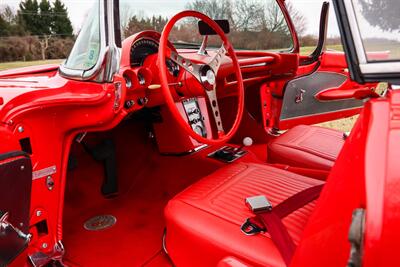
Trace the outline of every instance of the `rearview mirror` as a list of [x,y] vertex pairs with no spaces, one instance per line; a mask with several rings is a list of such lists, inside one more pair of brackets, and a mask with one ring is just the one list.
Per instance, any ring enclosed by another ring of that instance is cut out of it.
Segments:
[[[200,35],[204,36],[211,35],[215,35],[217,34],[208,24],[201,20],[198,23],[198,27]],[[216,20],[215,21],[222,29],[225,34],[229,34],[230,30],[229,20]]]

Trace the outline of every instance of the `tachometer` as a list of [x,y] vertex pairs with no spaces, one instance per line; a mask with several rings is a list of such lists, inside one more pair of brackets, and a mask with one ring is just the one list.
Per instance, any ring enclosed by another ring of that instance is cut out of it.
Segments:
[[157,42],[151,39],[145,38],[144,38],[137,41],[132,45],[130,53],[131,66],[133,67],[142,66],[144,61],[148,55],[154,54],[158,52],[158,50],[159,46]]

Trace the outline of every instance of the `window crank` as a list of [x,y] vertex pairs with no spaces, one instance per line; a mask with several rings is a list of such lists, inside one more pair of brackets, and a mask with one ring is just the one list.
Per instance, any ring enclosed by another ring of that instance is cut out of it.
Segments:
[[302,89],[301,88],[298,92],[298,93],[295,98],[295,103],[298,104],[302,102],[303,102],[304,98],[304,94],[306,91]]

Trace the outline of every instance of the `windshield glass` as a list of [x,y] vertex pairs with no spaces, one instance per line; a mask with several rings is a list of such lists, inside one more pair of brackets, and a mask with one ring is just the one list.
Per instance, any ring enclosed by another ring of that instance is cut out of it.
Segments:
[[[172,0],[168,1],[164,0],[121,0],[120,5],[121,31],[124,39],[138,32],[145,30],[153,30],[161,32],[168,19],[177,13],[184,10],[197,10],[205,14],[214,19],[228,19],[230,23],[230,33],[228,36],[235,49],[254,50],[290,50],[293,46],[293,42],[289,28],[282,12],[275,0]],[[198,48],[202,41],[202,37],[198,34],[197,20],[193,18],[188,18],[179,22],[171,33],[169,40],[176,45],[177,48]],[[214,36],[208,40],[210,45],[219,45],[219,38]]]
[[80,32],[73,48],[65,64],[66,68],[77,70],[88,70],[95,66],[98,60],[101,46],[100,37],[100,9],[100,1],[95,1]]
[[400,39],[399,35],[400,29],[400,21],[399,17],[400,7],[400,1],[396,0],[381,0],[377,1],[357,0],[352,1],[355,11],[356,19],[363,44],[366,57],[369,62],[400,60]]

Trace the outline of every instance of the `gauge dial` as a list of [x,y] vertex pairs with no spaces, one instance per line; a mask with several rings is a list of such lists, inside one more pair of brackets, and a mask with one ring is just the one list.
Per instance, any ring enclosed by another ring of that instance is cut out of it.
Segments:
[[131,48],[130,55],[131,62],[131,66],[134,67],[142,66],[144,61],[145,60],[147,56],[157,53],[158,51],[159,46],[157,42],[151,39],[145,38],[141,39],[140,39],[133,44]]
[[[159,46],[158,42],[152,39],[148,38],[142,38],[137,41],[133,44],[131,48],[130,55],[131,67],[136,67],[143,66],[143,64],[147,56],[158,53]],[[166,65],[169,72],[172,76],[177,77],[178,77],[179,73],[179,67],[176,63],[169,59],[166,60]]]

